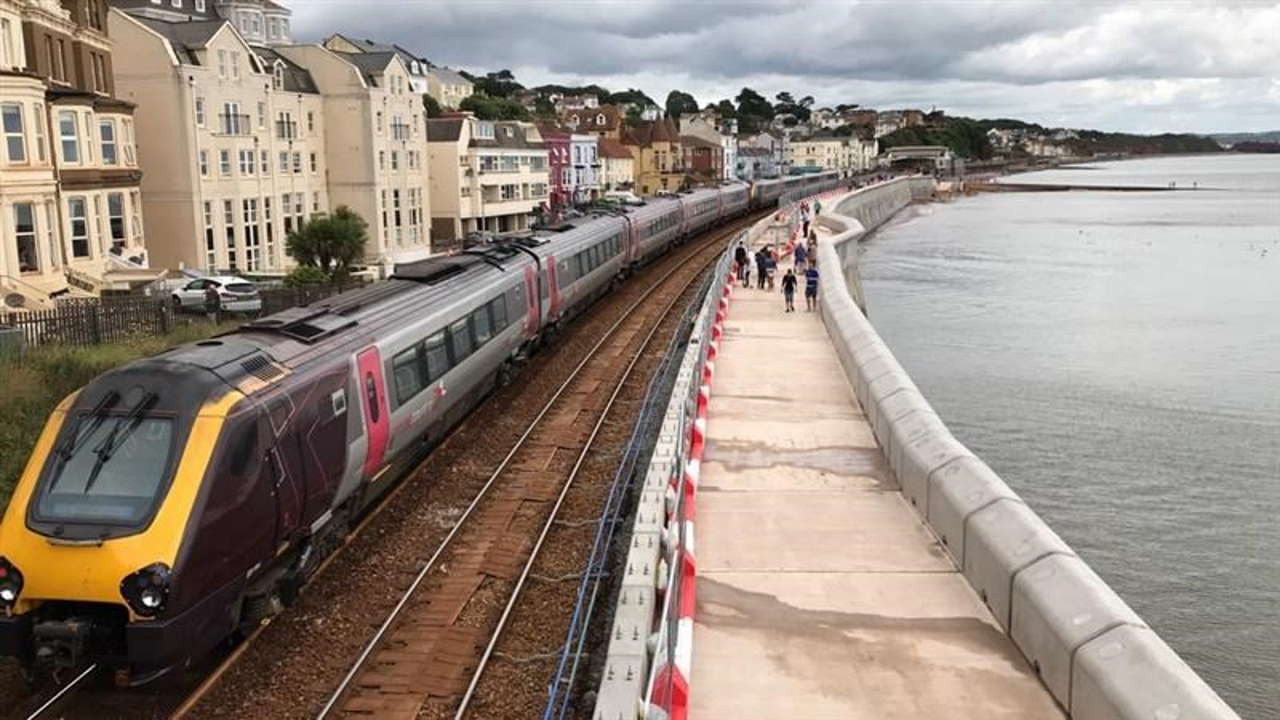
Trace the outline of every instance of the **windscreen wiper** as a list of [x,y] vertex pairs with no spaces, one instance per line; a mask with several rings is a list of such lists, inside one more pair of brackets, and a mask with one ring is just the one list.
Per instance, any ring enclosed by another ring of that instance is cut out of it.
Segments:
[[81,442],[91,436],[106,419],[106,411],[118,401],[120,397],[118,391],[112,390],[106,393],[90,413],[92,421],[85,429],[79,428],[74,432],[66,437],[58,448],[56,452],[64,461],[70,459]]
[[[140,425],[143,419],[143,413],[154,405],[159,396],[155,392],[150,392],[145,395],[134,405],[126,416],[115,425],[101,443],[94,450],[97,458],[88,478],[83,493],[88,494],[98,477],[102,468],[112,455]],[[123,434],[119,433],[121,426],[127,426]]]

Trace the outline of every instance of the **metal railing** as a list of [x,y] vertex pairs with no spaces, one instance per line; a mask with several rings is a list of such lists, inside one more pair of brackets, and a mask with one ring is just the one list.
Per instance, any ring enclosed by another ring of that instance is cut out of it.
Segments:
[[218,115],[219,121],[220,134],[234,136],[247,136],[251,134],[251,129],[250,116],[247,114],[233,114],[223,113]]

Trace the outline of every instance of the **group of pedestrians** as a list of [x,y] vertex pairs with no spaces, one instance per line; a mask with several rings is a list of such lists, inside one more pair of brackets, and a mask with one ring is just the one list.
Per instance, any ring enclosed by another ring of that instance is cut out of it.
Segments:
[[[784,312],[795,312],[795,297],[801,277],[804,279],[804,291],[807,311],[817,310],[819,278],[816,260],[816,233],[806,229],[806,242],[796,242],[792,252],[794,264],[781,278],[781,289],[784,299]],[[735,250],[734,258],[737,278],[744,287],[751,287],[751,271],[753,263],[756,270],[756,288],[773,292],[779,256],[772,246],[767,245],[758,250],[752,258],[744,243],[740,243]]]

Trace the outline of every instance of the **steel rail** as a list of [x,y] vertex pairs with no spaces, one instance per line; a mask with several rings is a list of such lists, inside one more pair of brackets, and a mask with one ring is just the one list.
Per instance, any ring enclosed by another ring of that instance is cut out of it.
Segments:
[[[574,464],[540,533],[477,666],[454,716],[455,720],[462,720],[466,715],[477,687],[529,576],[545,541],[556,521],[560,510],[605,421],[635,368],[643,357],[665,319],[683,296],[703,275],[707,268],[717,263],[721,256],[717,253],[699,269],[697,273],[684,283],[658,315],[658,320],[647,333],[615,385]],[[664,278],[650,288],[633,309],[669,278]],[[706,243],[709,247],[714,245],[726,235],[734,236],[737,231],[729,231]]]

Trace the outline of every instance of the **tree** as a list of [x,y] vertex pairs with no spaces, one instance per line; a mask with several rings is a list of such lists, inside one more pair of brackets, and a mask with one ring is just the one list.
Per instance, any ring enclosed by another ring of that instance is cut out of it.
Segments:
[[458,109],[474,113],[477,118],[485,120],[527,120],[529,116],[528,111],[517,101],[504,97],[492,97],[485,94],[474,94],[464,99],[459,105]]
[[548,98],[540,96],[535,99],[534,114],[542,118],[556,118],[556,111],[554,105]]
[[625,106],[636,105],[643,107],[656,106],[657,104],[649,96],[639,89],[630,88],[629,90],[613,93],[598,94],[601,103],[619,105]]
[[757,132],[765,128],[774,116],[775,110],[768,100],[752,89],[744,87],[737,97],[737,116],[740,128],[744,132]]
[[425,110],[428,118],[435,118],[440,116],[443,111],[440,105],[434,98],[429,95],[424,93],[422,96]]
[[367,222],[347,206],[343,205],[336,208],[331,215],[316,218],[304,223],[300,228],[289,233],[286,242],[286,252],[301,265],[316,268],[330,278],[340,280],[345,278],[351,266],[363,257],[367,240]]
[[[813,96],[806,96],[797,102],[790,92],[780,92],[776,96],[777,103],[774,107],[775,113],[791,115],[799,122],[807,122],[811,115],[811,107],[815,102]],[[788,123],[793,125],[796,123]]]
[[505,69],[488,73],[482,77],[461,73],[473,83],[475,92],[484,94],[494,98],[508,98],[516,92],[524,89],[520,83],[516,82],[514,76],[510,70]]
[[642,117],[643,111],[641,107],[633,105],[626,108],[625,121],[628,126],[633,128],[639,126],[643,121]]
[[719,102],[715,107],[722,119],[737,119],[738,113],[731,100],[725,99]]
[[683,114],[692,114],[698,112],[698,105],[696,100],[691,94],[677,90],[672,90],[668,95],[666,99],[665,108],[667,115],[671,116],[673,120],[678,120]]

